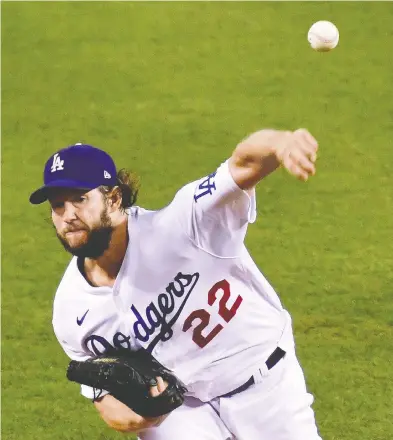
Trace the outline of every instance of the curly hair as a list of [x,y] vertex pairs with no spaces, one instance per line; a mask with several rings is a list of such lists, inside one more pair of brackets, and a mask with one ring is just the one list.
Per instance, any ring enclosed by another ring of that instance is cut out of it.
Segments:
[[137,200],[138,193],[140,186],[140,180],[138,176],[132,172],[124,168],[117,171],[117,185],[113,186],[103,186],[103,185],[98,188],[105,198],[115,189],[118,188],[121,195],[121,208],[120,208],[123,212],[135,204]]

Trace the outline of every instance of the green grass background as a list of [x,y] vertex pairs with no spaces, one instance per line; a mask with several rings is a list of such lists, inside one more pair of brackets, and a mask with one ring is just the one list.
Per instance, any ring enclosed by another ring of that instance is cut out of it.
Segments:
[[[324,440],[391,440],[393,436],[393,349],[393,202],[393,103],[392,68],[393,38],[393,3],[361,2],[217,2],[213,3],[45,2],[2,2],[2,418],[3,440],[99,440],[123,438],[103,425],[92,405],[78,394],[78,387],[65,380],[66,357],[52,334],[51,313],[53,295],[69,257],[60,248],[50,226],[48,206],[33,207],[28,204],[28,194],[40,184],[43,164],[53,151],[80,140],[107,149],[119,164],[136,170],[143,180],[139,204],[153,209],[165,205],[181,185],[212,171],[247,133],[265,127],[288,128],[307,127],[321,143],[316,177],[304,185],[280,170],[258,186],[258,222],[249,229],[247,244],[259,266],[274,285],[293,318],[299,355],[311,391],[316,395],[315,412]],[[338,48],[330,53],[316,53],[308,47],[306,36],[309,25],[324,18],[337,24],[341,38]]]

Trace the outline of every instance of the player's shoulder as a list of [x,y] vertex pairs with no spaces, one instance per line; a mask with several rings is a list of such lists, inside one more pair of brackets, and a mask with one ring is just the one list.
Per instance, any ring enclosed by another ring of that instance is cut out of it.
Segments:
[[162,237],[162,231],[166,231],[168,240],[171,240],[173,235],[179,236],[182,231],[189,237],[192,233],[192,222],[194,205],[205,195],[210,194],[215,190],[215,179],[217,175],[229,175],[227,160],[209,174],[185,184],[178,189],[168,203],[163,207],[157,210],[151,210],[136,206],[130,208],[128,212],[129,214],[129,226],[133,223],[139,224],[141,230],[149,231],[150,234],[154,235],[154,231],[158,231]]
[[192,202],[196,182],[191,182],[186,184],[176,191],[174,195],[167,204],[155,210],[148,209],[138,206],[131,207],[128,211],[130,223],[136,222],[143,223],[157,222],[162,220],[166,220],[170,217],[176,218],[177,212],[186,210],[188,206],[190,206]]
[[166,205],[156,210],[145,209],[139,206],[134,206],[129,208],[128,212],[130,219],[141,220],[147,220],[169,216],[175,214],[179,211],[186,211],[191,209],[194,202],[202,196],[201,192],[205,192],[209,190],[210,186],[214,187],[214,179],[217,174],[221,174],[230,176],[228,165],[228,161],[224,161],[210,173],[186,183],[174,192],[174,195]]
[[129,219],[129,221],[132,219],[137,220],[142,219],[147,217],[145,216],[150,216],[154,215],[154,214],[159,211],[154,210],[150,210],[139,206],[131,206],[133,207],[127,209],[126,211],[128,215]]

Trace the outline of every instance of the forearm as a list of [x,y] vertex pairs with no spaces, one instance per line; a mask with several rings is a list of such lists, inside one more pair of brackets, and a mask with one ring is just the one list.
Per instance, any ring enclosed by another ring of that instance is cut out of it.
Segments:
[[94,402],[96,408],[107,425],[118,432],[127,433],[137,433],[150,427],[156,426],[166,417],[164,416],[153,418],[145,418],[136,413],[111,395],[106,395],[98,401]]
[[229,168],[232,176],[239,187],[245,190],[252,189],[257,183],[275,170],[281,165],[291,174],[301,180],[307,180],[309,176],[315,174],[315,168],[314,163],[316,159],[316,154],[318,146],[317,142],[307,130],[300,129],[293,132],[265,129],[254,133],[238,144],[229,160]]
[[278,168],[280,164],[277,154],[277,146],[282,143],[282,138],[286,136],[288,132],[266,129],[254,133],[238,144],[229,160],[229,165],[232,176],[239,186],[243,189],[249,189],[255,186],[258,182]]

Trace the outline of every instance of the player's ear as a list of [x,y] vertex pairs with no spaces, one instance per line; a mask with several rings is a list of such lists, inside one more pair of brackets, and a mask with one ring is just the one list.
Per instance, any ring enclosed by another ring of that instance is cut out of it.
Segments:
[[119,186],[114,186],[107,194],[107,203],[110,209],[111,208],[113,209],[111,210],[116,210],[120,208],[122,203],[122,195],[121,190]]

